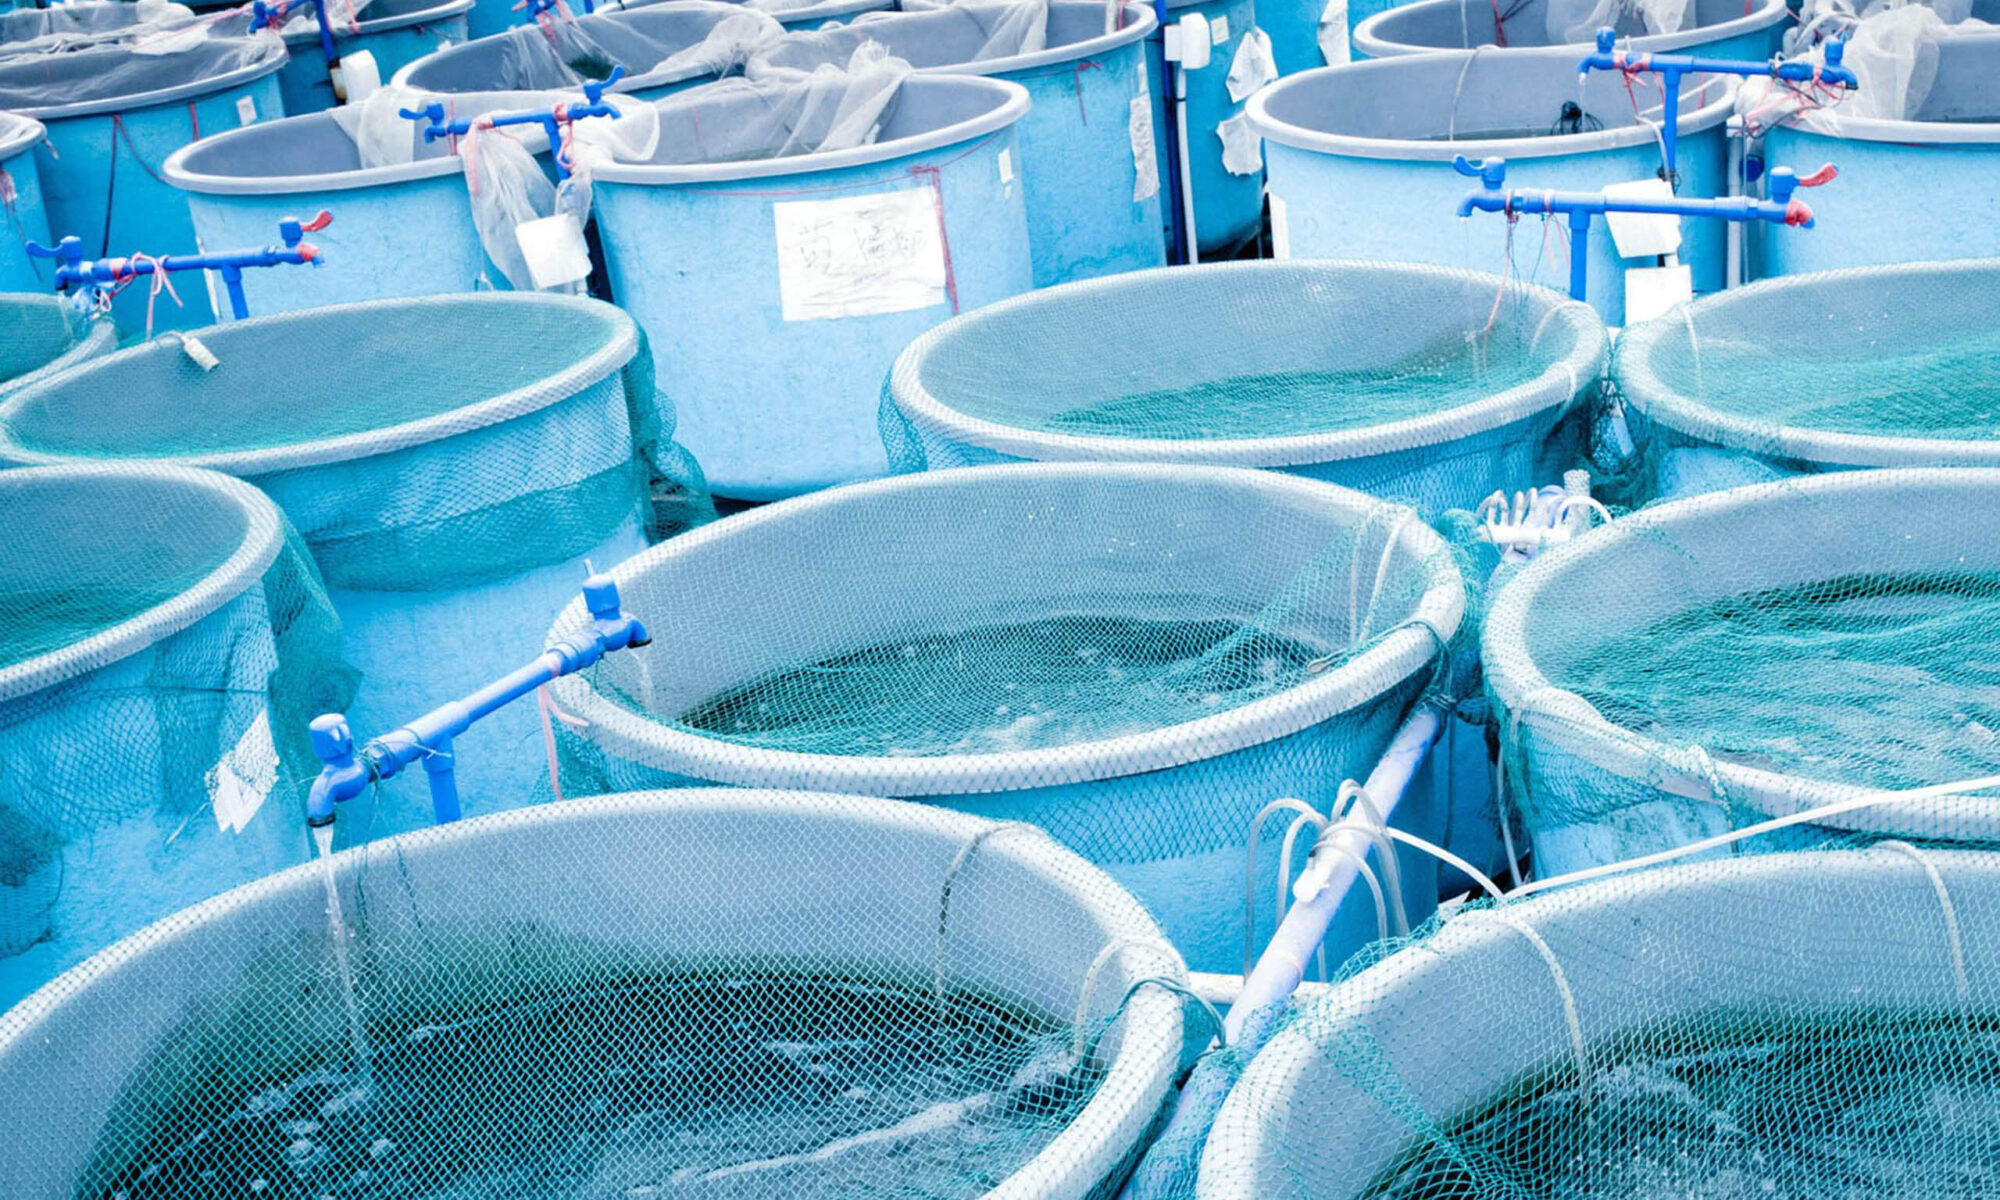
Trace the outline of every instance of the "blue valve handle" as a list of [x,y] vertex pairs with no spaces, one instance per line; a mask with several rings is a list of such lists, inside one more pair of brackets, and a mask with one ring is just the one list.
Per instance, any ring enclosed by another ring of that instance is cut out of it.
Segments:
[[1820,82],[1852,90],[1860,87],[1856,74],[1844,66],[1844,41],[1835,38],[1826,42],[1823,67],[1804,60],[1733,60],[1681,54],[1629,54],[1616,48],[1617,33],[1607,26],[1596,33],[1596,50],[1579,63],[1579,73],[1586,75],[1593,70],[1660,74],[1663,78],[1662,138],[1666,177],[1672,184],[1677,178],[1678,107],[1682,80],[1686,74],[1725,74],[1746,77],[1769,77],[1791,82]]
[[254,33],[263,28],[279,29],[292,9],[301,4],[309,4],[315,15],[322,52],[329,71],[339,63],[334,46],[334,37],[325,8],[325,0],[280,0],[275,4],[268,4],[263,0],[254,0],[248,32]]
[[283,218],[279,226],[283,245],[190,255],[108,257],[94,260],[86,258],[81,239],[75,235],[65,236],[53,248],[30,242],[25,247],[30,256],[58,261],[53,287],[60,292],[82,286],[100,294],[144,275],[191,270],[214,270],[220,273],[228,289],[233,314],[238,320],[250,316],[242,288],[243,268],[307,264],[317,267],[324,263],[323,252],[303,236],[323,229],[333,221],[330,212],[320,211],[311,222],[302,222],[296,217]]
[[563,123],[590,117],[620,118],[619,111],[603,101],[604,91],[624,78],[624,67],[615,65],[607,78],[600,81],[587,81],[582,84],[584,104],[564,103],[546,109],[487,114],[477,118],[446,119],[446,107],[442,101],[433,101],[416,110],[400,109],[398,114],[408,120],[429,122],[422,130],[426,143],[449,137],[464,136],[476,124],[485,127],[501,127],[539,123],[546,132],[560,179],[569,178],[569,162],[562,149],[560,130]]
[[[523,11],[528,22],[539,21],[542,16],[556,10],[561,0],[520,0],[512,6],[514,11]],[[586,15],[594,13],[594,0],[582,0],[583,11]]]
[[1815,222],[1810,208],[1794,194],[1797,188],[1822,185],[1838,174],[1829,164],[1803,180],[1787,167],[1772,168],[1769,178],[1770,197],[1668,198],[1613,197],[1601,192],[1509,189],[1506,185],[1506,159],[1490,158],[1474,161],[1459,154],[1451,164],[1459,174],[1480,180],[1480,188],[1460,200],[1458,215],[1465,219],[1475,211],[1503,213],[1511,217],[1525,214],[1566,215],[1572,233],[1570,255],[1570,296],[1577,301],[1586,299],[1588,251],[1587,241],[1592,215],[1607,213],[1630,213],[1709,218],[1743,222],[1756,221],[1809,229]]
[[334,822],[336,805],[360,794],[374,781],[391,778],[420,759],[426,770],[437,823],[459,820],[462,811],[454,771],[452,740],[482,718],[558,678],[584,670],[612,652],[646,646],[652,640],[641,622],[623,612],[618,587],[610,577],[598,573],[587,578],[581,591],[592,622],[586,631],[553,645],[527,665],[466,696],[446,704],[358,748],[342,713],[325,714],[310,722],[311,740],[324,768],[311,787],[307,802],[307,826],[320,829]]

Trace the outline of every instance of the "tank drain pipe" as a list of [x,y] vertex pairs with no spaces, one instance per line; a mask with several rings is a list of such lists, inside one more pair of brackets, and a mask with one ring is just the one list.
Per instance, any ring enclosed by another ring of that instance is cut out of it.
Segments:
[[1592,70],[1617,71],[1627,76],[1646,73],[1662,75],[1662,147],[1666,177],[1671,184],[1677,177],[1676,161],[1679,101],[1682,81],[1687,74],[1728,75],[1855,89],[1860,85],[1853,71],[1844,66],[1844,43],[1836,38],[1825,43],[1824,64],[1803,60],[1733,60],[1681,54],[1632,54],[1616,48],[1616,31],[1608,27],[1597,31],[1595,52],[1585,57],[1579,65],[1579,75],[1586,78]]
[[1592,217],[1599,214],[1626,213],[1719,219],[1735,222],[1760,221],[1778,225],[1810,229],[1815,222],[1810,208],[1793,194],[1797,188],[1819,186],[1833,179],[1838,172],[1830,163],[1803,179],[1786,167],[1773,168],[1769,174],[1770,200],[1738,196],[1708,199],[1673,197],[1669,198],[1617,197],[1601,192],[1575,192],[1552,190],[1515,190],[1506,186],[1506,159],[1486,158],[1474,162],[1459,154],[1451,164],[1458,173],[1481,180],[1481,187],[1461,200],[1457,212],[1462,220],[1475,211],[1502,213],[1512,219],[1522,215],[1566,216],[1570,233],[1570,296],[1584,302],[1587,293],[1588,239]]
[[644,624],[623,612],[617,585],[608,575],[592,574],[581,590],[592,621],[587,630],[555,643],[528,664],[466,696],[446,704],[357,748],[343,714],[325,714],[310,722],[311,740],[324,767],[311,786],[307,802],[307,823],[322,854],[330,849],[336,805],[360,794],[375,781],[391,778],[420,759],[426,771],[437,823],[459,820],[461,808],[454,771],[453,739],[482,718],[554,680],[588,668],[610,653],[651,644]]
[[[1244,978],[1223,1019],[1221,1039],[1240,1065],[1258,1050],[1275,1027],[1257,1017],[1272,1013],[1297,990],[1339,907],[1359,877],[1358,861],[1370,849],[1382,845],[1372,816],[1358,803],[1354,814],[1323,830],[1299,882],[1310,894],[1298,895],[1249,974]],[[1446,711],[1434,702],[1424,702],[1407,717],[1362,787],[1386,822],[1443,731]],[[1235,1081],[1235,1072],[1207,1057],[1200,1062],[1175,1098],[1173,1114],[1157,1139],[1155,1147],[1188,1146],[1209,1127]],[[1156,1165],[1148,1157],[1127,1183],[1118,1200],[1163,1200],[1180,1193],[1175,1184],[1196,1165],[1188,1161]],[[1318,848],[1337,839],[1353,839],[1346,854],[1319,854]]]
[[[1744,179],[1747,131],[1742,116],[1732,114],[1726,122],[1725,135],[1728,149],[1726,193],[1731,199],[1746,196]],[[1744,275],[1745,238],[1742,222],[1726,222],[1726,245],[1725,288],[1736,288],[1742,284]]]
[[74,287],[84,288],[96,299],[107,302],[111,295],[137,277],[192,270],[217,270],[226,287],[234,317],[240,320],[250,316],[242,285],[244,269],[289,265],[322,265],[325,257],[318,247],[304,240],[305,234],[321,231],[332,222],[331,213],[322,210],[308,223],[288,216],[279,223],[282,245],[190,255],[155,256],[143,254],[87,260],[81,239],[74,235],[64,236],[53,249],[30,241],[25,248],[32,257],[58,260],[53,287],[63,293]]
[[581,85],[585,98],[584,103],[557,103],[548,108],[484,114],[478,117],[447,120],[445,103],[434,101],[417,110],[399,109],[399,115],[407,120],[428,122],[421,131],[426,143],[452,137],[463,137],[476,126],[483,129],[534,124],[542,126],[547,136],[559,180],[569,178],[570,162],[562,138],[563,127],[574,120],[595,117],[620,118],[620,112],[603,100],[604,91],[624,77],[624,67],[618,66],[602,81],[586,81]]
[[1208,21],[1201,13],[1190,13],[1170,25],[1162,21],[1165,63],[1172,80],[1179,206],[1183,250],[1186,264],[1193,265],[1199,262],[1198,238],[1188,125],[1189,117],[1187,72],[1208,67],[1213,53],[1213,39]]

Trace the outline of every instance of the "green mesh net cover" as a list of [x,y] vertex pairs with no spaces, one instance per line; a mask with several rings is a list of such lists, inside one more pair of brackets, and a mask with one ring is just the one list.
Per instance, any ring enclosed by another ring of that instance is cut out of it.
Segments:
[[[2000,511],[2000,471],[1915,469],[1834,473],[1736,489],[1651,508],[1540,558],[1500,590],[1484,634],[1484,658],[1507,763],[1507,805],[1527,826],[1542,875],[1678,845],[1702,836],[1844,800],[1867,788],[1910,790],[2000,776],[2000,552],[1968,514]],[[1984,839],[2000,833],[2000,799],[1985,806],[1889,805],[1828,818],[1825,825],[1931,839]]]
[[35,1135],[0,1144],[0,1192],[13,1196],[426,1200],[609,1200],[767,1197],[1072,1200],[1113,1195],[1167,1097],[1180,1052],[1182,967],[1143,912],[1105,876],[1035,830],[879,800],[738,789],[593,798],[476,819],[351,851],[250,886],[157,924],[0,1019],[0,1088]]
[[43,468],[0,473],[0,582],[0,1010],[60,970],[158,915],[304,859],[303,789],[316,765],[301,735],[312,714],[345,704],[349,680],[338,659],[339,626],[308,557],[269,499],[233,479],[169,466]]
[[1172,1193],[1209,1200],[1654,1200],[1661,1197],[1970,1197],[1992,1195],[2000,1128],[2000,857],[1991,851],[1891,844],[1765,854],[1657,868],[1529,898],[1474,905],[1432,926],[1395,953],[1357,962],[1345,982],[1271,1016],[1272,1035],[1249,1063],[1209,1131],[1196,1178]]
[[1645,495],[1682,495],[1785,474],[1855,467],[2000,465],[2000,336],[1991,319],[1994,297],[2000,294],[2000,263],[1972,261],[1874,267],[1776,279],[1695,302],[1626,331],[1619,340],[1612,373],[1628,407],[1649,490]]
[[1016,460],[1166,461],[1285,468],[1409,502],[1428,512],[1475,505],[1496,488],[1523,488],[1558,479],[1576,450],[1565,416],[1602,371],[1607,341],[1596,313],[1553,292],[1470,272],[1406,265],[1290,262],[1216,265],[1187,270],[1140,272],[1037,292],[953,319],[921,336],[899,357],[884,398],[881,424],[892,467],[900,471]]
[[[1240,961],[1243,854],[1250,818],[1271,799],[1291,795],[1329,800],[1343,778],[1368,769],[1409,704],[1438,678],[1438,649],[1458,629],[1464,597],[1452,554],[1412,511],[1330,485],[1270,472],[1162,465],[1018,464],[896,477],[775,504],[673,540],[612,570],[628,610],[646,622],[654,642],[557,684],[565,788],[586,791],[699,780],[920,797],[1041,825],[1138,891],[1201,970]],[[561,637],[586,615],[574,604],[551,635]]]
[[162,459],[215,469],[253,481],[279,501],[335,586],[399,591],[461,587],[574,557],[602,542],[631,516],[649,484],[657,499],[656,526],[696,520],[706,503],[698,473],[673,444],[631,319],[606,304],[548,295],[478,294],[372,302],[256,318],[199,331],[194,348],[170,334],[12,395],[0,408],[0,458],[20,463],[84,460]]
[[0,328],[6,328],[6,338],[0,338],[0,397],[87,359],[110,351],[116,344],[115,332],[110,321],[91,321],[80,315],[62,298],[47,295],[0,293]]

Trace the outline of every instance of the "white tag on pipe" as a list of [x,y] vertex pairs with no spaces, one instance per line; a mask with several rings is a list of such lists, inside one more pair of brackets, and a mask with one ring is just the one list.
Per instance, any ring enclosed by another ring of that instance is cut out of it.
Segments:
[[1685,263],[1659,267],[1631,267],[1625,271],[1625,321],[1627,326],[1663,315],[1678,305],[1693,300],[1691,267]]
[[191,334],[183,334],[180,339],[181,349],[205,372],[214,371],[219,365],[219,359],[197,338]]
[[[1680,220],[1677,216],[1613,212],[1605,214],[1605,220],[1620,256],[1628,258],[1649,257],[1677,253],[1681,243]],[[1610,199],[1671,200],[1674,194],[1665,179],[1652,178],[1607,186],[1603,192]]]
[[516,240],[534,286],[537,290],[566,286],[588,279],[591,267],[590,256],[581,225],[573,214],[561,213],[552,216],[524,222],[515,227]]

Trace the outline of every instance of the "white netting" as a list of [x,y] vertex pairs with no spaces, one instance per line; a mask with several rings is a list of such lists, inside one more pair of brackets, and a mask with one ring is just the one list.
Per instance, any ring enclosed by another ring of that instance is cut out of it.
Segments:
[[1754,130],[1785,122],[1839,136],[1845,121],[1855,119],[1906,121],[1926,119],[1945,44],[1958,37],[1992,34],[1996,26],[1972,18],[1969,0],[1938,0],[1934,3],[1876,0],[1857,8],[1853,0],[1807,0],[1796,26],[1785,35],[1786,53],[1824,63],[1826,41],[1839,37],[1844,43],[1844,65],[1854,72],[1859,86],[1851,90],[1783,83],[1767,79],[1748,81],[1739,93],[1737,106]]
[[0,13],[0,56],[64,51],[92,43],[135,38],[183,26],[196,19],[191,9],[168,0],[74,0],[41,8],[21,7]]
[[61,38],[28,43],[27,52],[0,55],[0,107],[34,114],[71,109],[77,106],[115,103],[123,98],[164,91],[232,75],[258,67],[273,69],[286,58],[285,44],[277,34],[266,30],[245,36],[237,23],[208,20],[177,26],[171,23],[138,26],[128,35],[64,47]]
[[1561,45],[1592,42],[1600,28],[1616,27],[1628,16],[1638,20],[1648,36],[1678,32],[1694,22],[1695,0],[1549,0],[1546,13],[1547,28],[1551,44]]
[[915,5],[938,14],[915,21],[902,12],[872,12],[859,15],[846,25],[830,25],[814,31],[791,32],[758,53],[759,64],[807,70],[821,64],[847,64],[862,45],[880,40],[890,51],[922,67],[977,62],[1039,53],[1048,47],[1048,0],[1022,0],[1016,3],[977,2]]
[[[884,116],[912,69],[907,62],[893,57],[878,43],[864,40],[844,63],[824,63],[808,70],[773,66],[754,61],[744,77],[727,79],[672,96],[658,104],[662,120],[699,130],[692,144],[678,139],[671,147],[663,144],[654,162],[727,162],[786,157],[872,145],[880,134]],[[701,124],[700,113],[709,107],[727,107],[729,120]]]

